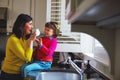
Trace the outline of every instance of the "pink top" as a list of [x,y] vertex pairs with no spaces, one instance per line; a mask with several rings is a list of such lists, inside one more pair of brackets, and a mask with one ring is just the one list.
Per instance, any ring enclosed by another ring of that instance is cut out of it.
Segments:
[[58,39],[54,38],[49,37],[51,38],[43,37],[42,38],[42,43],[44,43],[40,46],[36,46],[38,47],[35,49],[34,55],[36,60],[47,61],[51,62],[52,61],[54,52],[57,46],[57,40]]

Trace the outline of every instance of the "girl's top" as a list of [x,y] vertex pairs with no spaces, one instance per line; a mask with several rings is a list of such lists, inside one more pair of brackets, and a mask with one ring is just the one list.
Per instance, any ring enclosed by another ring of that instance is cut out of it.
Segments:
[[53,58],[53,55],[55,50],[57,46],[57,39],[52,37],[47,38],[49,37],[41,37],[42,39],[42,45],[38,46],[37,47],[35,50],[34,54],[35,58],[34,56],[35,60],[45,61],[50,62],[52,62]]

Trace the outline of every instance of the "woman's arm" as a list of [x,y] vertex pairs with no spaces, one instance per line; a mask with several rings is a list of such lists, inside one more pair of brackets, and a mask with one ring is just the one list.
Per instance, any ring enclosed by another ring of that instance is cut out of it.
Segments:
[[[31,59],[33,51],[33,41],[35,37],[35,35],[33,35],[30,37],[31,38],[27,40],[26,44],[22,43],[20,43],[20,39],[15,38],[15,37],[9,41],[9,45],[11,45],[13,46],[10,46],[10,49],[16,56],[25,61],[31,61]],[[25,47],[22,46],[26,46],[26,50]],[[22,40],[22,39],[21,38],[21,40]]]

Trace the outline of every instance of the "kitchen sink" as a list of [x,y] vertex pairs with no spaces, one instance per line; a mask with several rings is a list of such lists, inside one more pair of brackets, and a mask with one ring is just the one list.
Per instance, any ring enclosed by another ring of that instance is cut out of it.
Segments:
[[[80,76],[81,77],[78,73],[74,71],[62,70],[45,70],[41,71],[37,71],[37,74],[34,80],[80,80]],[[36,71],[35,72],[36,74]]]

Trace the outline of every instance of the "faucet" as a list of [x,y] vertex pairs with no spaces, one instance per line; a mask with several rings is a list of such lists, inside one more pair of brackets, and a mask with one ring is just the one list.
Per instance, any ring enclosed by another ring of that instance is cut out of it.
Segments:
[[84,80],[83,77],[83,73],[82,69],[81,69],[71,60],[71,56],[70,58],[69,56],[67,60],[70,65],[80,74],[80,80]]

